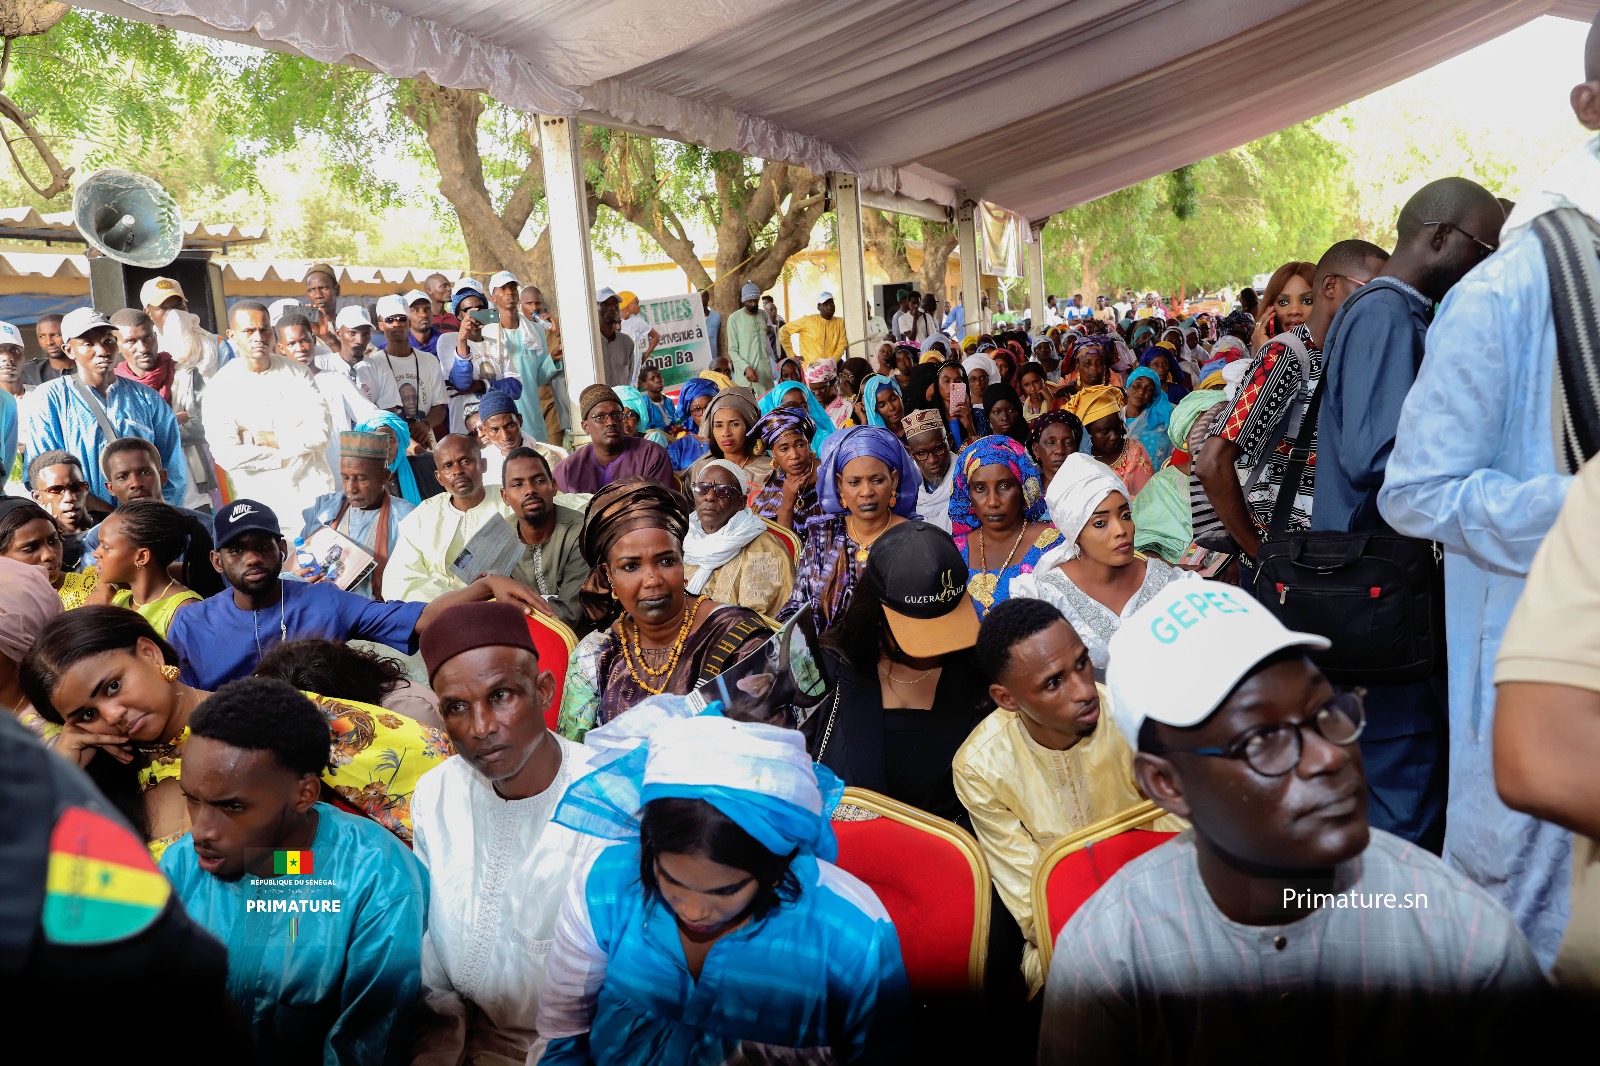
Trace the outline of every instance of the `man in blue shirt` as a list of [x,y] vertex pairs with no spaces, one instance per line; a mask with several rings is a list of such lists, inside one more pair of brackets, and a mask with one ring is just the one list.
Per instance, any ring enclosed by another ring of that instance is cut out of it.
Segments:
[[63,449],[77,457],[90,485],[91,507],[103,513],[112,509],[112,497],[98,462],[101,451],[115,439],[132,436],[149,440],[158,448],[169,477],[162,490],[162,499],[176,507],[183,503],[188,476],[174,412],[155,390],[112,373],[118,352],[117,332],[110,320],[91,308],[77,308],[62,319],[61,329],[66,349],[77,365],[77,374],[60,377],[39,387],[28,406],[26,463],[45,451]]
[[941,324],[942,331],[963,340],[966,335],[965,313],[962,296],[958,293],[956,302],[947,312]]
[[[1493,194],[1465,178],[1442,178],[1423,187],[1401,208],[1396,249],[1377,277],[1348,299],[1332,322],[1324,364],[1324,390],[1317,427],[1316,477],[1311,529],[1348,532],[1390,532],[1378,509],[1378,497],[1400,422],[1401,409],[1423,359],[1425,340],[1438,301],[1492,251],[1505,216]],[[1419,683],[1367,685],[1368,728],[1360,740],[1371,793],[1372,824],[1436,852],[1442,849],[1445,824],[1448,697],[1443,657],[1433,677]]]
[[166,850],[161,867],[192,917],[228,947],[227,992],[245,1015],[263,1062],[388,1064],[409,1062],[411,1017],[420,988],[422,938],[426,920],[427,874],[398,837],[377,823],[319,802],[330,745],[328,725],[318,708],[285,681],[251,677],[231,684],[201,702],[190,718],[180,781],[192,822],[191,833]]
[[408,654],[416,653],[419,634],[443,610],[456,603],[495,599],[511,601],[527,611],[551,612],[538,596],[509,578],[491,574],[426,604],[400,601],[378,602],[319,580],[287,581],[280,576],[289,553],[277,516],[262,503],[239,499],[219,512],[214,521],[216,547],[211,561],[232,587],[177,613],[166,637],[179,654],[182,681],[198,689],[214,691],[226,682],[250,675],[265,654],[281,642],[314,638],[341,641],[364,639],[384,644]]

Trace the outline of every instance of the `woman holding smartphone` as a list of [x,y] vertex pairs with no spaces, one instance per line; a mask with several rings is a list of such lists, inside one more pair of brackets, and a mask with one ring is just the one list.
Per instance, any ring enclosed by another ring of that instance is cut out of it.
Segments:
[[1301,261],[1291,261],[1280,266],[1272,275],[1259,306],[1260,314],[1251,335],[1250,346],[1252,355],[1269,339],[1306,322],[1310,315],[1313,303],[1313,282],[1315,274],[1315,263]]

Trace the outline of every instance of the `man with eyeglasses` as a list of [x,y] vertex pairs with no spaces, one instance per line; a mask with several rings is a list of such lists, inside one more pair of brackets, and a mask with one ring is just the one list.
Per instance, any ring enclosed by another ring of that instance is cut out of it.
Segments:
[[385,339],[385,347],[371,354],[371,358],[385,365],[398,385],[403,416],[421,415],[437,435],[447,432],[448,400],[444,374],[437,356],[412,346],[410,310],[405,297],[395,294],[381,297],[377,304],[378,325]]
[[[1401,409],[1423,359],[1426,338],[1436,303],[1494,250],[1504,212],[1491,192],[1464,178],[1444,178],[1424,186],[1401,209],[1396,250],[1375,278],[1345,303],[1333,321],[1325,364],[1325,392],[1320,407],[1312,529],[1353,533],[1392,533],[1378,509],[1378,496],[1401,419]],[[1433,676],[1413,683],[1367,683],[1370,726],[1361,743],[1371,794],[1371,823],[1437,853],[1444,845],[1449,733],[1447,672],[1442,656]]]
[[1481,889],[1425,852],[1368,825],[1359,739],[1365,722],[1359,693],[1337,692],[1307,656],[1330,645],[1321,637],[1288,631],[1263,605],[1235,587],[1205,580],[1170,584],[1121,627],[1110,643],[1109,716],[1135,751],[1134,771],[1145,795],[1193,828],[1127,864],[1070,917],[1056,943],[1044,996],[1039,1062],[1093,1063],[1282,1061],[1307,1056],[1320,1061],[1477,1061],[1536,1039],[1542,973],[1510,915]]
[[89,487],[78,459],[69,452],[57,449],[38,454],[28,466],[27,477],[33,499],[54,519],[62,537],[62,570],[76,571],[86,557],[82,534],[97,523],[87,507]]
[[675,490],[677,483],[667,450],[657,443],[625,434],[623,426],[623,407],[615,391],[606,385],[597,383],[584,389],[579,400],[581,427],[591,441],[579,447],[557,465],[554,474],[559,491],[567,493],[593,493],[613,481],[628,477],[647,477]]
[[[1445,616],[1450,696],[1450,764],[1444,857],[1479,881],[1516,916],[1542,963],[1551,964],[1568,923],[1570,885],[1595,876],[1593,866],[1572,870],[1572,834],[1562,826],[1506,807],[1494,793],[1492,737],[1496,734],[1493,677],[1496,653],[1532,562],[1600,432],[1595,416],[1592,331],[1582,328],[1600,303],[1591,280],[1600,266],[1600,137],[1591,137],[1525,189],[1498,239],[1472,229],[1479,238],[1499,241],[1501,249],[1451,291],[1428,335],[1427,357],[1406,401],[1378,503],[1384,517],[1400,533],[1437,542],[1445,553]],[[1584,79],[1570,93],[1571,110],[1582,126],[1600,132],[1600,23],[1597,18],[1586,40]]]
[[904,415],[902,427],[907,450],[922,475],[918,485],[917,514],[924,520],[948,533],[953,530],[949,514],[949,503],[953,486],[953,457],[945,427],[936,409],[921,409]]

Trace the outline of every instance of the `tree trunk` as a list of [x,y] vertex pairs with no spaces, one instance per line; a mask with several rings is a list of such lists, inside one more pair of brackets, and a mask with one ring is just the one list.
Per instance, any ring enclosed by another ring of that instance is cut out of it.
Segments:
[[862,210],[864,245],[891,282],[909,278],[914,275],[907,257],[906,242],[893,217],[887,212],[877,209],[867,208]]
[[959,241],[955,224],[924,220],[922,224],[923,240],[923,259],[918,278],[919,291],[926,293],[933,292],[939,300],[948,300],[947,274],[949,260]]

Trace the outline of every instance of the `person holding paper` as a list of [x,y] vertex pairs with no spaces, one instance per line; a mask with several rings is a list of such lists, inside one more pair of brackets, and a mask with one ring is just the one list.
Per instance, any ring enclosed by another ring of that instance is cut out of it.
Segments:
[[[343,490],[322,495],[303,511],[304,527],[300,536],[307,539],[318,529],[326,525],[372,554],[376,564],[372,572],[347,590],[382,601],[382,580],[389,558],[397,544],[401,522],[415,509],[413,504],[389,494],[387,462],[391,440],[384,434],[352,431],[339,433],[339,471]],[[332,579],[328,574],[299,573],[306,580]]]
[[385,595],[390,598],[428,602],[451,590],[463,588],[468,583],[452,571],[451,566],[483,528],[496,520],[504,524],[511,543],[515,544],[514,515],[498,494],[489,494],[485,487],[486,465],[474,440],[464,435],[451,434],[441,439],[435,449],[436,477],[447,493],[425,500],[400,524],[400,534],[385,571]]

